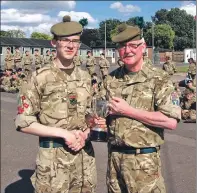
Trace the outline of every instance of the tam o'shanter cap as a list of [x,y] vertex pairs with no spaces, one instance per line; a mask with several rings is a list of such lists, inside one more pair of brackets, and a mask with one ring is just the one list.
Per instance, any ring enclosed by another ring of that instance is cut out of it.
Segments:
[[54,35],[62,37],[64,36],[68,36],[81,34],[81,33],[83,29],[81,24],[77,22],[73,21],[71,21],[71,17],[67,15],[63,17],[63,21],[52,26],[51,29],[51,33]]
[[116,31],[116,32],[112,37],[112,41],[115,43],[126,42],[124,41],[131,40],[140,40],[142,38],[141,35],[141,31],[139,27],[130,26],[125,23],[121,23],[123,24],[118,25]]

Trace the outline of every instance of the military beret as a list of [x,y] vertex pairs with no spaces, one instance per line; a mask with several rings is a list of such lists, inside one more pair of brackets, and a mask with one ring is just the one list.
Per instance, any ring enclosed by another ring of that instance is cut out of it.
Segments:
[[121,23],[123,24],[118,25],[116,29],[116,31],[112,36],[112,41],[115,43],[126,42],[124,41],[131,40],[140,40],[142,38],[141,35],[141,31],[139,27],[130,26],[125,23]]
[[52,26],[51,28],[51,32],[53,35],[63,37],[68,36],[81,34],[82,30],[83,30],[82,26],[79,22],[71,21],[71,20],[70,16],[67,16],[67,15],[63,17],[63,21]]

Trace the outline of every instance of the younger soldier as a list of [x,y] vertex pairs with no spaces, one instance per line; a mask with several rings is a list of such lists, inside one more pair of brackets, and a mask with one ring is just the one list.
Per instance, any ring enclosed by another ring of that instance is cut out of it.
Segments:
[[42,66],[43,59],[40,54],[38,49],[35,49],[34,51],[34,55],[35,69],[37,70],[41,68]]
[[91,51],[88,51],[87,54],[86,63],[86,67],[90,75],[91,75],[95,72],[96,58],[95,60],[94,55],[93,57]]
[[70,16],[64,16],[63,21],[52,26],[50,31],[53,35],[52,45],[57,48],[57,56],[53,63],[35,71],[28,80],[22,87],[19,94],[18,113],[15,122],[17,130],[22,132],[39,136],[39,149],[36,164],[35,174],[31,178],[36,193],[82,193],[95,192],[96,182],[96,168],[93,148],[90,142],[85,143],[89,130],[86,123],[90,121],[86,119],[90,112],[91,100],[91,79],[88,73],[80,68],[75,67],[73,59],[80,46],[80,37],[83,27],[77,22],[71,21]]
[[11,50],[9,47],[6,49],[6,53],[7,52],[4,61],[5,59],[4,64],[6,70],[9,69],[13,69],[14,67],[13,54],[12,55]]
[[44,66],[50,64],[52,61],[52,56],[50,54],[50,50],[47,50],[46,53],[46,55],[45,55],[43,60]]
[[101,54],[100,55],[99,65],[102,77],[103,80],[104,78],[104,77],[108,75],[108,70],[110,66],[109,61],[105,58],[105,54],[103,53]]
[[19,47],[17,47],[15,48],[14,61],[15,68],[17,71],[18,68],[22,68],[22,62],[21,64],[22,58],[22,54],[20,52]]
[[29,51],[27,51],[29,50],[25,51],[25,56],[23,57],[24,69],[26,72],[31,72],[32,70],[32,66],[33,60],[32,56],[31,56]]

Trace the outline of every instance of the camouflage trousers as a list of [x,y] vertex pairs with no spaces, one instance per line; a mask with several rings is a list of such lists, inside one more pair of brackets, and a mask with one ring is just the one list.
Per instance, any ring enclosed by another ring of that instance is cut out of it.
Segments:
[[17,62],[16,64],[15,62],[15,68],[16,70],[20,68],[22,68],[22,63],[21,62]]
[[91,76],[95,71],[95,67],[93,66],[89,66],[91,67],[87,67],[88,72]]
[[31,70],[31,65],[29,64],[25,64],[24,66],[24,70],[28,70],[31,71],[32,69]]
[[36,70],[41,68],[42,67],[41,64],[35,64],[35,66]]
[[96,183],[96,168],[93,148],[89,144],[89,146],[84,148],[84,149],[77,153],[71,153],[62,147],[56,148],[39,148],[39,150],[36,161],[36,167],[35,172],[31,178],[32,184],[35,189],[35,193],[95,193]]
[[11,63],[7,63],[5,64],[5,68],[6,70],[10,69],[14,69],[14,65]]
[[189,119],[196,120],[196,110],[192,110],[194,109],[190,110],[182,110],[182,119]]
[[110,152],[109,155],[108,162],[107,179],[108,193],[166,193],[164,182],[164,180],[161,173],[161,169],[160,152],[156,152],[148,154],[125,154],[117,152]]
[[100,69],[102,77],[108,75],[108,67],[100,67]]

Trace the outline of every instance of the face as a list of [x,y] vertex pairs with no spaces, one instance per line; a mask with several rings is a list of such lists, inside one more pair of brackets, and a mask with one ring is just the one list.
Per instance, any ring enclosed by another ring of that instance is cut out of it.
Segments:
[[186,95],[186,97],[189,101],[190,100],[193,98],[194,94],[192,93],[190,93]]
[[10,76],[11,72],[12,71],[7,70],[5,74],[8,76]]
[[53,51],[52,54],[54,56],[56,56],[56,52]]
[[68,60],[73,59],[76,54],[77,53],[80,46],[80,36],[74,35],[76,36],[72,36],[61,38],[60,38],[57,40],[52,40],[52,45],[56,47],[57,55],[57,57]]
[[7,53],[10,53],[10,51],[11,50],[7,49]]
[[38,51],[35,51],[35,56],[39,55],[38,54]]
[[124,62],[125,65],[130,66],[134,66],[138,65],[140,61],[141,61],[143,57],[143,53],[146,47],[146,46],[143,40],[139,40],[135,41],[131,41],[119,44],[118,49],[119,55],[122,62]]
[[27,57],[29,55],[29,51],[27,51],[26,53]]
[[48,50],[47,55],[50,55],[50,51],[49,52]]

